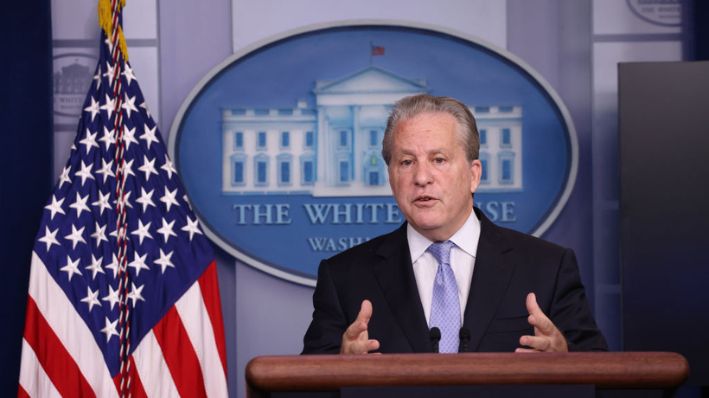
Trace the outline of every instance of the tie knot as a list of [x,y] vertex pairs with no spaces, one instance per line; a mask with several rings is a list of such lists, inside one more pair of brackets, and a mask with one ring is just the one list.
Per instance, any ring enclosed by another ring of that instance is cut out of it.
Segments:
[[450,265],[450,254],[452,247],[456,245],[448,240],[443,242],[436,242],[432,244],[428,247],[428,251],[435,257],[439,264],[444,265]]

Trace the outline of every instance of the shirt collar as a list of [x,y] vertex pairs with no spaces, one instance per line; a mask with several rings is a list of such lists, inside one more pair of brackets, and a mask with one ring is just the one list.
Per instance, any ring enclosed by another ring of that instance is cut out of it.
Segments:
[[[476,257],[481,228],[480,223],[474,211],[471,211],[469,217],[460,229],[453,234],[449,240],[453,242],[457,247],[473,257]],[[413,264],[424,254],[427,249],[433,242],[414,229],[410,223],[407,223],[407,236],[412,262]]]

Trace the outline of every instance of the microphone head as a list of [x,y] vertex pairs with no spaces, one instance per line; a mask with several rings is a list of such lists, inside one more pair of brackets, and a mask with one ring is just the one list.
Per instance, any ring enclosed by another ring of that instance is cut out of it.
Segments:
[[439,328],[435,326],[430,329],[429,336],[432,341],[439,341],[441,338],[441,333]]

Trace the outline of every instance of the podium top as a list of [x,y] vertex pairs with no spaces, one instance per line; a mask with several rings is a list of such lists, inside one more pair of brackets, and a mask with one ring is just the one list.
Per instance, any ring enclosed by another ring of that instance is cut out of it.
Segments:
[[252,359],[247,365],[246,374],[247,387],[251,396],[256,396],[258,391],[333,391],[343,387],[372,386],[419,386],[502,384],[590,384],[602,389],[633,388],[676,388],[687,378],[689,370],[688,363],[682,355],[668,352],[595,352],[591,353],[476,353],[450,354],[392,354],[353,356],[337,355],[287,356],[263,356]]

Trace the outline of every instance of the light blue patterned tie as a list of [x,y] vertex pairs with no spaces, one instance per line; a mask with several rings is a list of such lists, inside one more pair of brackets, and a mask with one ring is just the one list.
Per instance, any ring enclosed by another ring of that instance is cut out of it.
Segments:
[[450,264],[450,253],[451,249],[455,244],[450,241],[437,242],[430,245],[428,251],[435,257],[439,264],[434,282],[430,320],[430,327],[439,327],[441,334],[441,339],[439,345],[439,352],[444,353],[453,353],[458,352],[460,323],[460,307],[456,279]]

